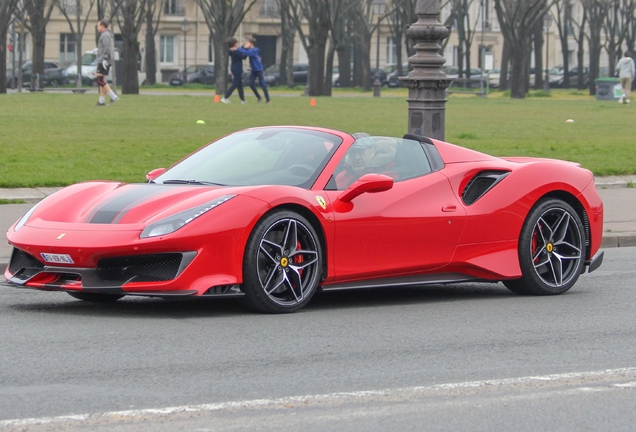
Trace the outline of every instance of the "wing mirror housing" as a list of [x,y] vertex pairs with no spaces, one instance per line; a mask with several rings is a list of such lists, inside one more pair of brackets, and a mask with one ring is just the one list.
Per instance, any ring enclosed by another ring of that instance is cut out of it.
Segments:
[[391,177],[381,174],[366,174],[356,181],[351,186],[338,196],[337,200],[343,203],[349,203],[358,196],[364,193],[376,193],[389,190],[393,187],[394,181]]
[[166,169],[164,168],[158,168],[153,170],[146,174],[146,181],[150,182],[155,180],[155,179],[166,171]]

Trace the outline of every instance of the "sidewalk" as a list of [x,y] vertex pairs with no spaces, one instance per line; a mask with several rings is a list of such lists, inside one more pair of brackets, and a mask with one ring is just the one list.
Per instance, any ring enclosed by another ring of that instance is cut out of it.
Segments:
[[[602,248],[636,246],[636,176],[613,176],[595,178],[596,184],[600,195],[603,200],[605,212]],[[16,189],[0,189],[0,199],[11,200],[23,200],[27,204],[0,205],[0,254],[0,274],[3,273],[11,255],[11,247],[6,241],[4,237],[6,231],[18,219],[35,203],[59,189],[60,188],[18,188]]]

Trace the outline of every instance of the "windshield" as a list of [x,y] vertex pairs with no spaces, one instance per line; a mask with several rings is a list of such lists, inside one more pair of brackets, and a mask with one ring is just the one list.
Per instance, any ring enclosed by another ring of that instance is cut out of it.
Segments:
[[172,167],[156,179],[156,183],[167,183],[185,182],[231,186],[280,185],[286,185],[310,188],[342,140],[335,135],[316,131],[292,128],[277,127],[242,131],[229,135],[211,144]]
[[97,57],[96,54],[90,53],[84,53],[82,57],[82,65],[88,65],[86,66],[92,65],[96,65],[96,61]]

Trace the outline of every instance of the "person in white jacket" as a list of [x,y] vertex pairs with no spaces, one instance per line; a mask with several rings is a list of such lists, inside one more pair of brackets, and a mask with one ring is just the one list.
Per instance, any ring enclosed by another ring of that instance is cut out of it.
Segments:
[[622,90],[622,95],[618,102],[623,103],[630,104],[630,97],[632,82],[636,74],[636,70],[634,62],[629,51],[625,51],[624,57],[619,60],[616,67],[617,72],[620,79]]

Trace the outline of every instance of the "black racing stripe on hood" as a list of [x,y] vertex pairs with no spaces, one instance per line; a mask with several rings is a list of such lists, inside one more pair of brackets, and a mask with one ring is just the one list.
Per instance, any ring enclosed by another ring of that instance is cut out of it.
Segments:
[[91,213],[87,219],[87,223],[102,224],[106,224],[117,223],[129,210],[155,196],[175,188],[175,186],[149,185],[140,185],[124,192],[114,197],[103,204]]

